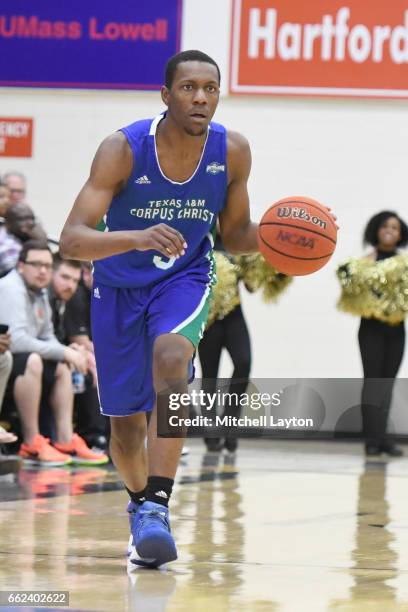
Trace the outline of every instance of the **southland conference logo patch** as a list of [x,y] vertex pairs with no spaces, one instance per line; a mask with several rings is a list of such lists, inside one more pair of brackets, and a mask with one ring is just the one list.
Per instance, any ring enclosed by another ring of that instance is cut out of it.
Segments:
[[218,174],[220,172],[225,172],[225,165],[221,164],[217,162],[213,162],[209,164],[208,163],[206,170],[207,173],[210,173],[214,175]]

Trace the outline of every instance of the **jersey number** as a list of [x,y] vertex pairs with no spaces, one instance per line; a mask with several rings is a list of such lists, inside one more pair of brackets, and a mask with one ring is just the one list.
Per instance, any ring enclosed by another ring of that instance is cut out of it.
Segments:
[[175,257],[171,257],[166,261],[160,256],[157,255],[153,257],[153,263],[156,267],[160,269],[165,270],[173,266],[176,260],[176,258]]

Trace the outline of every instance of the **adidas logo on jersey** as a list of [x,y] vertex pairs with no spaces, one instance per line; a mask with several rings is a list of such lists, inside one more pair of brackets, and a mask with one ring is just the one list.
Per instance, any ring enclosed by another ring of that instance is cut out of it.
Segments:
[[99,289],[97,286],[95,289],[94,287],[94,297],[98,299],[102,298],[101,297],[100,294]]
[[136,185],[137,184],[151,184],[151,182],[147,176],[145,175],[144,175],[135,180]]

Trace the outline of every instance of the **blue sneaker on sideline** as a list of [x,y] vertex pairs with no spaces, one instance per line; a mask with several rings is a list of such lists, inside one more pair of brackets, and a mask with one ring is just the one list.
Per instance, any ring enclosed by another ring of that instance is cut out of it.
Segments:
[[140,507],[133,522],[132,531],[134,538],[136,551],[143,563],[153,567],[157,567],[168,562],[177,559],[177,552],[174,540],[170,530],[169,515],[169,510],[163,505],[148,501],[145,501]]

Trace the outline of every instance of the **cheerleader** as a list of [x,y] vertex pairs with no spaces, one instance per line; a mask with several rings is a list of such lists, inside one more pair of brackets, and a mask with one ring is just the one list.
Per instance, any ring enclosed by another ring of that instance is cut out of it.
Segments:
[[364,244],[375,248],[368,256],[358,259],[351,259],[339,267],[337,273],[342,289],[342,294],[338,305],[340,309],[360,316],[361,320],[358,336],[364,375],[364,381],[362,395],[362,421],[366,455],[372,456],[384,453],[397,458],[403,454],[387,436],[387,424],[391,403],[393,385],[402,361],[405,343],[404,319],[408,309],[408,256],[399,253],[398,248],[406,246],[408,242],[408,226],[395,212],[383,211],[372,217],[368,222],[364,232]]

